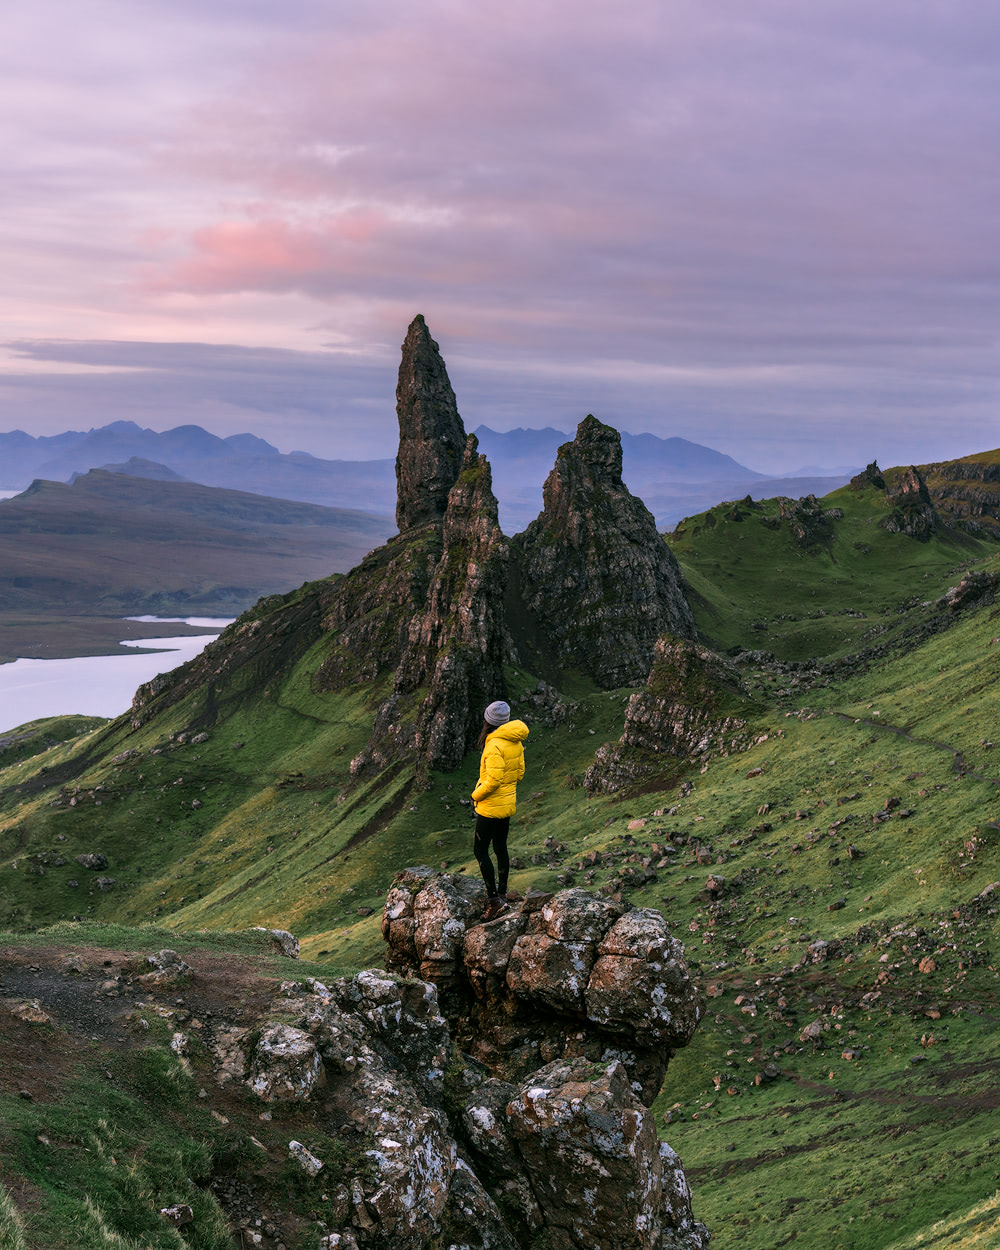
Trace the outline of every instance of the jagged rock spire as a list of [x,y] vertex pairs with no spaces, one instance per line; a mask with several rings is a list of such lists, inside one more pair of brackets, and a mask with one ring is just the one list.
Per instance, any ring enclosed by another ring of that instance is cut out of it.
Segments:
[[397,492],[396,519],[400,532],[442,518],[447,505],[448,495],[460,472],[466,437],[446,368],[437,344],[431,337],[423,316],[417,315],[409,327],[403,344],[396,396],[400,439],[396,462]]
[[587,673],[603,688],[640,683],[647,677],[656,640],[664,632],[691,638],[696,631],[677,562],[657,530],[653,516],[623,483],[621,439],[618,431],[589,415],[579,425],[575,439],[559,448],[556,463],[543,486],[544,510],[518,539],[517,590],[521,610],[514,615],[531,625],[516,641],[538,661],[548,661],[556,670],[575,668]]

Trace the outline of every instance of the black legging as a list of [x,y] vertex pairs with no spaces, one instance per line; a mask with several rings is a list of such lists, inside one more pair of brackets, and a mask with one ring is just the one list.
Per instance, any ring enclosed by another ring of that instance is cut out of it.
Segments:
[[[477,814],[474,842],[474,854],[477,860],[490,898],[506,895],[510,863],[507,848],[507,839],[510,821],[510,817],[497,818]],[[496,856],[499,879],[499,889],[489,852],[491,841]]]

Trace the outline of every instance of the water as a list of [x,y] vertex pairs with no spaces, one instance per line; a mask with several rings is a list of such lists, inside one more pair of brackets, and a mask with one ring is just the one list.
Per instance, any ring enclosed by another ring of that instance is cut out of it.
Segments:
[[[130,656],[104,656],[46,660],[24,658],[0,666],[0,732],[43,717],[72,714],[114,717],[128,710],[137,687],[161,673],[167,672],[194,657],[218,634],[162,637],[123,641],[124,647],[159,648],[159,653]],[[184,620],[195,625],[226,625],[229,621],[212,618],[167,618]]]

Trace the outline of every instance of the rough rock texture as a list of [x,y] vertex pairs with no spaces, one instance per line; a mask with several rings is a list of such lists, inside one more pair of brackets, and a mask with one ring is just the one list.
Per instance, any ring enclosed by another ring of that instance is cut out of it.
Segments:
[[[432,977],[435,985],[387,979],[375,990],[376,974],[367,973],[336,993],[339,1006],[355,1005],[359,993],[395,1006],[381,1011],[376,1031],[381,1046],[397,1046],[401,1028],[407,1035],[406,1062],[437,1073],[447,1046],[447,1028],[438,1013],[438,1001],[466,1058],[444,1080],[461,1162],[463,1156],[501,1214],[513,1246],[530,1247],[542,1232],[552,1250],[626,1249],[698,1250],[708,1244],[707,1230],[693,1221],[689,1193],[679,1159],[657,1136],[649,1105],[658,1093],[671,1051],[691,1038],[702,1008],[688,975],[682,949],[658,913],[628,908],[574,889],[533,901],[487,925],[476,922],[485,901],[480,883],[418,867],[398,875],[387,898],[382,924],[392,965]],[[321,1039],[329,1063],[358,1045],[338,1038],[334,1046]],[[320,1034],[330,1036],[327,1008]],[[357,1053],[359,1068],[371,1060]]]
[[825,509],[815,495],[810,494],[798,500],[778,496],[779,519],[787,522],[795,542],[801,547],[806,548],[829,542],[833,536],[833,521],[844,515],[837,509]]
[[612,792],[662,779],[678,761],[744,750],[753,737],[747,727],[755,707],[732,664],[698,643],[664,637],[656,643],[654,660],[645,689],[630,697],[623,734],[616,744],[603,743],[585,775],[584,784],[591,791]]
[[876,461],[872,461],[863,472],[853,477],[849,484],[852,490],[860,490],[871,486],[884,491],[886,487],[885,480]]
[[928,464],[919,467],[933,505],[941,523],[966,530],[980,536],[1000,539],[1000,453],[994,451],[960,460]]
[[404,341],[396,394],[400,439],[396,463],[397,491],[396,520],[401,533],[441,518],[447,506],[449,493],[459,474],[466,438],[456,401],[438,345],[431,337],[423,317],[418,315],[410,325]]
[[957,585],[949,588],[939,601],[940,605],[946,607],[950,613],[955,613],[974,604],[980,604],[993,601],[997,587],[1000,582],[997,576],[986,571],[972,570],[964,575]]
[[578,427],[575,439],[559,448],[555,466],[543,485],[544,511],[516,541],[517,554],[510,599],[513,632],[520,650],[539,657],[540,671],[579,668],[605,688],[638,683],[646,678],[656,638],[666,631],[689,638],[695,631],[679,567],[657,530],[652,515],[623,483],[621,442],[618,432],[589,415]]
[[689,1195],[674,1152],[658,1139],[652,1113],[634,1097],[623,1065],[615,1060],[596,1073],[592,1064],[580,1058],[548,1064],[526,1081],[507,1109],[510,1132],[535,1182],[535,1191],[553,1250],[583,1250],[597,1245],[602,1250],[662,1250],[667,1237],[682,1236],[681,1245],[701,1245],[704,1240],[691,1217]]
[[531,899],[488,925],[476,923],[486,902],[481,882],[415,868],[398,875],[388,894],[382,921],[390,968],[417,973],[438,986],[455,1036],[466,1052],[505,1080],[518,1081],[541,1064],[564,1056],[623,1062],[634,1085],[649,1102],[660,1089],[671,1053],[690,1040],[701,1014],[701,999],[687,971],[682,944],[671,936],[663,917],[650,910],[632,910],[579,889],[564,890],[535,909]]
[[267,1102],[300,1101],[309,1099],[316,1086],[322,1083],[324,1073],[314,1039],[301,1030],[280,1022],[268,1023],[263,1029],[250,1063],[250,1073],[247,1083],[260,1098]]
[[408,648],[396,673],[394,692],[397,697],[430,685],[415,722],[414,744],[421,757],[441,768],[456,768],[474,740],[482,723],[482,709],[506,689],[502,661],[509,651],[503,608],[508,548],[499,526],[490,468],[485,456],[479,455],[476,436],[468,435],[460,474],[449,494],[443,524],[443,549],[433,574],[423,615],[411,622]]
[[925,543],[940,527],[940,520],[934,507],[923,477],[916,467],[911,466],[894,479],[886,491],[886,500],[892,511],[881,523],[881,527],[891,532],[903,533]]
[[351,765],[355,775],[383,768],[404,757],[415,758],[421,767],[455,769],[478,733],[483,706],[507,694],[502,665],[511,650],[502,610],[509,548],[500,530],[489,465],[472,434],[466,438],[443,363],[421,317],[412,324],[404,348],[398,393],[401,437],[398,461],[400,535],[370,555],[334,588],[323,622],[332,640],[313,682],[318,690],[340,689],[362,682],[391,681],[390,693],[377,708],[371,740]]

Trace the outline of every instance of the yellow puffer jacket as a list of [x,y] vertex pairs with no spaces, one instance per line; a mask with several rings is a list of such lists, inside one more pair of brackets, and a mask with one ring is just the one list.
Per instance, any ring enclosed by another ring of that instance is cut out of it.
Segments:
[[514,720],[501,725],[487,736],[481,758],[479,782],[471,795],[477,814],[489,817],[500,818],[513,815],[516,809],[516,784],[525,774],[523,742],[530,732],[524,721]]

